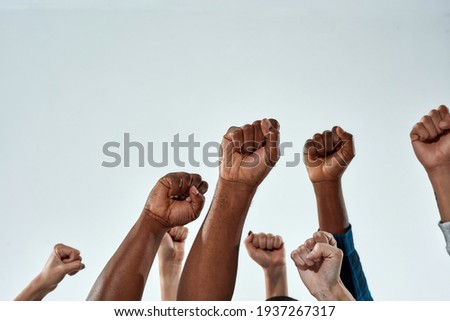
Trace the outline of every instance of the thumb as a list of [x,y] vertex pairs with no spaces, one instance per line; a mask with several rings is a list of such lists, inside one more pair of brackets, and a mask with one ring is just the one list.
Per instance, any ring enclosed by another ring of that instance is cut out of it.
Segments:
[[317,262],[326,258],[332,259],[333,258],[339,256],[338,252],[340,252],[342,257],[342,251],[339,249],[328,244],[324,243],[316,243],[316,244],[313,249],[306,257],[306,258],[315,262]]
[[253,244],[254,236],[253,232],[251,231],[249,231],[248,236],[245,238],[244,243],[245,246],[249,255],[251,256],[255,251],[256,249]]
[[280,157],[279,140],[280,142],[279,123],[274,119],[262,119],[261,126],[262,132],[264,136],[265,142],[265,163],[270,167],[274,167]]
[[72,275],[85,268],[85,266],[81,261],[77,260],[69,263],[67,263],[61,266],[61,269],[64,275],[68,275],[66,274]]
[[353,136],[352,134],[347,132],[342,128],[340,126],[336,126],[336,133],[340,140],[344,142],[354,143],[353,142]]
[[336,133],[339,138],[341,141],[341,148],[338,152],[338,153],[347,164],[346,165],[354,158],[355,154],[354,144],[353,139],[353,135],[347,132],[343,129],[337,125],[336,129]]
[[195,220],[199,215],[203,207],[205,200],[205,198],[194,185],[192,185],[189,190],[189,195],[191,206],[193,210],[195,215]]
[[439,128],[443,130],[447,130],[450,129],[450,114],[449,114],[444,118],[446,119],[441,120],[439,124]]
[[254,238],[254,235],[252,231],[249,231],[248,236],[245,238],[244,243],[247,249],[250,247],[253,247],[252,243]]

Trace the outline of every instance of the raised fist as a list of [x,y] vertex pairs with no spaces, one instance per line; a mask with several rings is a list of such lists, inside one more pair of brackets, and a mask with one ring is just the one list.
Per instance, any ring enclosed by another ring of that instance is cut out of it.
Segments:
[[282,237],[277,235],[261,233],[255,234],[254,235],[251,231],[244,242],[248,253],[251,258],[264,269],[272,268],[285,265],[285,249]]
[[279,144],[279,123],[274,119],[264,119],[253,122],[251,125],[248,124],[241,127],[231,127],[223,138],[221,147],[222,151],[220,169],[220,178],[232,182],[244,184],[252,188],[256,188],[260,184],[275,165],[280,157]]
[[339,180],[355,155],[353,136],[349,133],[345,132],[341,127],[335,126],[330,130],[325,131],[321,134],[318,133],[314,135],[312,139],[308,139],[305,143],[304,148],[304,160],[310,179],[312,183],[327,181],[332,181]]
[[340,249],[336,247],[336,242],[332,234],[322,231],[314,233],[313,237],[305,241],[304,243],[291,253],[291,257],[297,268],[303,282],[313,296],[320,300],[332,300],[336,299],[333,295],[340,291],[344,287],[340,279],[340,273],[343,257],[343,253]]
[[207,192],[208,184],[202,180],[201,176],[197,174],[190,174],[182,172],[170,173],[160,179],[150,193],[144,208],[146,213],[167,228],[182,226],[198,218],[204,204],[205,199],[203,194]]
[[420,162],[428,172],[441,168],[450,168],[450,118],[449,109],[443,105],[436,109],[431,110],[428,115],[423,116],[419,123],[414,125],[410,134],[411,141],[415,154]]
[[50,291],[56,288],[59,283],[63,280],[66,275],[75,275],[79,271],[85,268],[85,266],[82,262],[82,259],[79,251],[71,247],[67,246],[63,244],[56,244],[53,249],[53,250],[40,275],[43,287]]
[[185,241],[188,235],[188,228],[183,226],[179,226],[170,229],[164,236],[160,245],[158,252],[158,257],[160,261],[169,262],[171,263],[182,264],[184,256]]

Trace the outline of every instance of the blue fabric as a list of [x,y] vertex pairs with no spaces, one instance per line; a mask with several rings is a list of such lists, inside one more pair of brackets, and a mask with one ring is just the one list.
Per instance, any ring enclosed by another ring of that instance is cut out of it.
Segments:
[[333,234],[334,238],[336,239],[338,248],[342,249],[344,256],[340,276],[343,283],[357,301],[373,301],[360,260],[359,256],[354,246],[351,224],[345,234]]

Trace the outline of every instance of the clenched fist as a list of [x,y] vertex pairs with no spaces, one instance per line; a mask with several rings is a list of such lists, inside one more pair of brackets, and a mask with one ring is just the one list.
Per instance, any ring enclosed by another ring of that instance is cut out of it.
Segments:
[[160,261],[182,264],[184,256],[185,241],[188,235],[188,228],[183,226],[179,226],[170,229],[164,236],[158,251],[158,256]]
[[176,299],[183,261],[184,257],[185,241],[188,235],[188,228],[183,226],[179,226],[170,229],[164,236],[161,243],[158,251],[161,297],[162,301],[175,301]]
[[249,255],[256,263],[262,267],[265,275],[266,295],[266,299],[282,296],[288,296],[287,275],[286,271],[285,248],[282,237],[277,235],[261,233],[254,234],[251,231],[244,242]]
[[304,243],[291,253],[291,257],[295,264],[299,272],[301,279],[312,295],[319,300],[327,300],[354,299],[344,286],[340,278],[340,273],[343,257],[343,252],[337,248],[335,239],[332,234],[323,231],[315,232],[312,238],[306,240]]
[[182,226],[198,218],[204,204],[205,199],[203,194],[207,193],[208,184],[202,180],[201,176],[197,174],[190,174],[182,172],[171,173],[161,178],[151,192],[145,205],[144,211],[153,218],[167,228],[171,228],[177,226]]
[[85,268],[79,251],[71,247],[67,246],[63,244],[56,244],[50,256],[41,273],[41,277],[44,282],[49,288],[54,289],[64,278],[67,275],[73,276],[81,270]]
[[82,259],[78,250],[63,244],[56,244],[54,247],[52,252],[43,269],[19,295],[14,299],[18,301],[36,301],[41,300],[49,293],[54,290],[65,277],[67,275],[73,276],[86,267],[82,262]]
[[280,157],[279,144],[279,123],[274,119],[264,119],[253,122],[251,125],[248,124],[241,127],[231,127],[224,136],[221,145],[222,151],[220,169],[220,178],[231,182],[244,184],[252,188],[256,188],[260,184],[275,165]]
[[423,116],[421,120],[413,126],[410,136],[413,148],[416,155],[421,164],[423,165],[427,172],[442,168],[443,169],[450,167],[450,118],[449,109],[443,105],[436,109],[431,110],[428,115]]
[[327,130],[320,134],[318,133],[314,135],[312,139],[308,139],[304,146],[304,160],[311,182],[314,183],[326,181],[334,181],[339,180],[349,164],[355,156],[355,152],[353,140],[353,136],[349,133],[345,132],[341,127],[334,126],[331,131]]
[[255,234],[251,232],[250,233],[245,240],[245,245],[248,253],[251,258],[264,269],[285,265],[285,250],[283,241],[282,237],[277,235],[261,233]]

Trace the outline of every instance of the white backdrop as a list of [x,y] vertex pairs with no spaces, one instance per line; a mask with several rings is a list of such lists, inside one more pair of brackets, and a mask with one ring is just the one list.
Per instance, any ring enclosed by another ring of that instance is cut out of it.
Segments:
[[[138,167],[136,156],[131,167],[104,168],[102,146],[109,141],[123,142],[123,133],[130,133],[132,140],[155,143],[170,142],[178,132],[184,141],[192,132],[200,142],[219,141],[229,126],[245,124],[264,117],[277,118],[281,125],[282,141],[291,141],[296,148],[288,151],[260,188],[253,202],[244,230],[272,232],[283,236],[289,253],[317,229],[317,220],[314,195],[303,164],[293,168],[285,166],[309,136],[338,124],[355,135],[357,154],[343,180],[345,197],[356,243],[373,296],[378,300],[450,300],[450,261],[437,223],[439,218],[432,190],[425,173],[415,158],[409,142],[409,128],[431,109],[450,102],[450,2],[444,0],[354,1],[134,1],[126,6],[117,1],[49,1],[1,0],[0,5],[0,216],[0,300],[10,300],[40,271],[55,243],[62,242],[81,250],[86,269],[74,277],[67,279],[47,298],[53,300],[83,300],[98,275],[138,216],[149,192],[159,177],[168,172],[180,170],[199,173],[211,184],[202,216],[190,225],[189,248],[206,213],[218,175],[218,168],[178,168],[171,162],[166,168]],[[234,300],[264,300],[263,273],[242,248]],[[288,257],[288,276],[291,296],[301,299],[311,299],[301,282],[293,265]],[[148,280],[144,300],[159,300],[159,282],[156,263]]]

